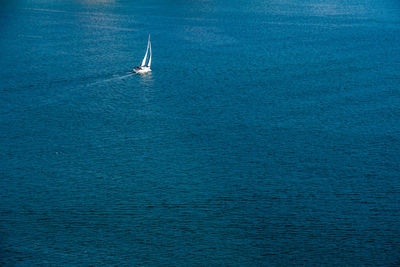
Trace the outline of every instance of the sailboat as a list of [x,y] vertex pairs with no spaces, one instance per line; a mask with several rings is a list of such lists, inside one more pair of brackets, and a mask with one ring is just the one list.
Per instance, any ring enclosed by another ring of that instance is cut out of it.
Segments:
[[[144,73],[149,72],[151,71],[150,66],[151,66],[152,54],[150,38],[150,35],[149,35],[147,47],[145,55],[140,66],[136,66],[133,70],[133,72],[138,73]],[[148,54],[149,56],[148,62],[147,60]],[[147,65],[146,63],[147,61]]]

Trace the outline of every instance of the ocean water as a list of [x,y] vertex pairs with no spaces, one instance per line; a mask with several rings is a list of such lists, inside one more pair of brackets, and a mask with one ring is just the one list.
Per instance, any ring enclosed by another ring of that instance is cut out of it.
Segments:
[[[119,266],[395,266],[400,264],[400,5],[397,0],[207,0],[68,1],[54,0],[20,1],[1,1],[0,13],[0,264],[7,266],[100,266],[104,265]],[[129,72],[140,63],[145,51],[148,34],[151,34],[153,51],[152,74],[134,75]]]

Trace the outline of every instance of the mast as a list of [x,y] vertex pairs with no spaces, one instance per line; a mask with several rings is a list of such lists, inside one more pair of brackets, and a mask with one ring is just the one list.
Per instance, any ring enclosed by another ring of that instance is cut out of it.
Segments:
[[149,44],[150,54],[148,63],[148,67],[150,68],[152,59],[152,52],[151,43],[149,39],[149,42],[150,46]]
[[147,47],[146,52],[141,64],[141,67],[145,66],[148,53],[149,49],[150,41],[150,34],[149,37]]

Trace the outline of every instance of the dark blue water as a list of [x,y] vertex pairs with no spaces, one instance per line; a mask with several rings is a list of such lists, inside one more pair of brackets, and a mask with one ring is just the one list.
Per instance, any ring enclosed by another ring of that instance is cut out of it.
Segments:
[[[400,264],[400,7],[398,0],[308,0],[257,0],[181,1],[175,0],[105,1],[29,1],[1,1],[0,10],[0,255],[1,265],[18,266],[46,265],[215,266],[285,266],[289,265],[392,266]],[[152,74],[139,76],[128,73],[143,57],[149,32],[152,36],[153,57]]]

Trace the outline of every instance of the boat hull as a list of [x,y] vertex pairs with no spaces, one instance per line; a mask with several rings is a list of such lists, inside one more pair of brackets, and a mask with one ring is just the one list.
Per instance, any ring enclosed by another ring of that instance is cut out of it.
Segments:
[[136,68],[133,69],[133,72],[139,74],[150,72],[152,70],[148,67],[140,67],[140,69]]

